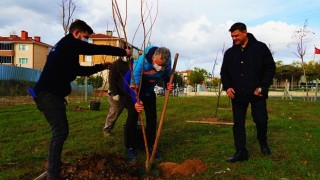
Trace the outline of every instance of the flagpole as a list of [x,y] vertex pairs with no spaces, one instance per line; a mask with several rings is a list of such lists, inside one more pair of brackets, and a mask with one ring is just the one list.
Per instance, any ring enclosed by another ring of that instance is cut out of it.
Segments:
[[314,44],[314,46],[314,62],[316,62],[315,56],[316,48]]

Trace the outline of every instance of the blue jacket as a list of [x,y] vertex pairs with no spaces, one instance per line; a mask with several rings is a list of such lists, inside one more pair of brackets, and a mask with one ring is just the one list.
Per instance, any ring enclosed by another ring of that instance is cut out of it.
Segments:
[[[154,87],[161,78],[163,78],[166,83],[169,82],[170,77],[172,69],[171,68],[171,58],[169,61],[164,71],[157,71],[153,68],[152,61],[152,57],[155,51],[158,47],[154,46],[150,46],[145,49],[145,50],[142,55],[139,56],[137,60],[134,61],[132,73],[134,77],[135,78],[131,78],[130,85],[135,85],[139,86],[140,90],[140,96],[148,96],[151,94],[149,93],[154,93]],[[136,102],[135,96],[131,95],[133,98],[134,96],[133,101]],[[127,76],[130,76],[130,74],[127,74]],[[141,81],[141,85],[140,87],[140,83]],[[141,75],[142,72],[142,77]]]

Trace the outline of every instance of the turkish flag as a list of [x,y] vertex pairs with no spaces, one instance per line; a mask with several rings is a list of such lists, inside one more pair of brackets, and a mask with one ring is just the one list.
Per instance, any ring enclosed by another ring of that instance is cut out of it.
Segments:
[[315,54],[320,54],[320,49],[319,49],[315,47]]

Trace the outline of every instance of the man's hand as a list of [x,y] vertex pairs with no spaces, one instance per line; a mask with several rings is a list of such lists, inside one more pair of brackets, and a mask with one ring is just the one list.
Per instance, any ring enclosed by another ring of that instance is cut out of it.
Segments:
[[113,101],[119,101],[120,97],[119,95],[114,95],[116,96],[112,96]]
[[135,108],[138,113],[142,112],[144,109],[143,103],[144,102],[140,101],[136,103],[135,104]]
[[232,99],[234,99],[234,94],[235,92],[233,88],[228,88],[226,92],[228,97]]
[[106,69],[110,69],[112,67],[112,63],[110,62],[106,62],[102,64],[105,70]]
[[260,93],[262,93],[262,91],[261,87],[259,87],[255,89],[254,94],[256,96],[260,96],[258,97],[264,96]]
[[173,87],[174,89],[173,84],[167,83],[167,90],[171,92],[172,90],[173,92]]

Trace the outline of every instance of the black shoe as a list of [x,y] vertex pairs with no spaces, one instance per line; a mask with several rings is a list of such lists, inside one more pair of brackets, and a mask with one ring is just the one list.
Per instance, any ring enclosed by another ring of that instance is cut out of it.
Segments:
[[136,163],[137,159],[136,161],[136,157],[135,152],[133,148],[128,148],[127,151],[127,161],[128,163],[132,163],[132,164]]
[[268,145],[266,144],[264,145],[262,145],[261,148],[261,152],[266,156],[267,156],[271,155],[271,151]]
[[238,151],[237,154],[236,152],[234,156],[228,158],[227,161],[227,162],[232,163],[239,161],[249,160],[248,159],[248,152],[245,148],[244,150]]

